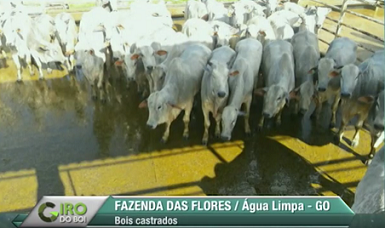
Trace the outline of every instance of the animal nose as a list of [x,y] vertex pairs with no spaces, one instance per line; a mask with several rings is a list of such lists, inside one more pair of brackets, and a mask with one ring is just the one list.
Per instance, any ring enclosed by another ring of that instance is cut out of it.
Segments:
[[113,59],[114,63],[115,62],[119,60],[119,58],[115,57]]
[[307,109],[301,108],[300,110],[300,114],[304,115],[307,111]]
[[149,66],[148,65],[147,70],[151,72],[153,70],[153,66]]
[[265,118],[271,118],[271,114],[264,112],[263,115]]
[[223,98],[226,96],[226,93],[222,91],[218,92],[217,96],[218,94],[218,97]]
[[222,141],[229,141],[230,139],[230,137],[228,136],[221,136]]
[[380,124],[376,123],[375,125],[374,123],[374,127],[376,130],[383,131],[384,131],[385,128],[383,124]]
[[350,98],[351,97],[351,93],[346,92],[342,92],[341,95],[342,98]]
[[147,124],[147,127],[150,129],[155,129],[157,127],[155,125]]
[[326,90],[327,89],[323,87],[319,87],[318,90],[320,92],[325,92]]
[[81,69],[83,67],[80,65],[76,65],[76,66],[77,69]]

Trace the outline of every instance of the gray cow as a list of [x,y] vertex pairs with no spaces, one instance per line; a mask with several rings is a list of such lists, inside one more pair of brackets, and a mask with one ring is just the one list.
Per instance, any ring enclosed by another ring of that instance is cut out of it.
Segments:
[[211,112],[216,121],[215,135],[220,137],[220,125],[221,117],[223,109],[227,103],[229,92],[228,80],[229,70],[230,65],[233,59],[236,55],[236,52],[227,46],[224,46],[214,50],[206,68],[205,72],[203,76],[201,87],[201,91],[202,109],[204,117],[204,132],[202,142],[202,144],[207,144],[209,136],[208,131],[210,126],[210,122],[209,113]]
[[295,84],[294,65],[293,46],[289,42],[282,40],[275,40],[267,44],[264,48],[262,66],[262,72],[264,76],[265,87],[257,90],[254,92],[258,95],[264,96],[263,108],[263,112],[258,126],[259,130],[262,130],[265,118],[269,118],[276,117],[276,124],[278,127],[281,123],[281,116],[284,106],[289,104],[289,94],[294,88]]
[[335,126],[336,120],[336,114],[338,106],[340,99],[340,77],[332,77],[328,74],[335,69],[340,68],[348,64],[353,64],[356,60],[357,52],[357,46],[355,42],[345,37],[335,39],[331,42],[329,47],[326,53],[324,58],[321,58],[317,66],[310,70],[318,79],[317,90],[317,98],[315,115],[317,120],[319,119],[322,108],[322,104],[330,98],[334,96],[334,100],[332,106],[332,115],[330,123],[331,128]]
[[[232,65],[230,72],[229,84],[230,88],[230,96],[228,105],[224,109],[222,115],[222,129],[221,138],[224,140],[230,140],[232,131],[235,125],[238,115],[244,116],[244,121],[245,133],[248,135],[252,133],[249,125],[250,108],[252,100],[252,92],[258,79],[259,70],[261,63],[263,47],[259,41],[251,38],[247,38],[238,42],[235,48],[237,54]],[[246,108],[245,112],[240,112],[241,104],[245,104]]]
[[317,35],[311,32],[306,30],[298,33],[293,36],[291,42],[293,46],[293,51],[295,63],[295,90],[290,93],[290,97],[296,100],[294,113],[297,114],[299,110],[301,114],[305,114],[309,108],[310,105],[314,97],[315,93],[314,79],[313,75],[309,74],[309,70],[317,66],[320,56],[320,54]]
[[[329,74],[333,77],[341,79],[342,116],[341,125],[335,139],[337,143],[341,140],[346,126],[353,117],[358,115],[358,120],[355,125],[355,133],[351,145],[353,148],[359,144],[359,132],[368,116],[370,109],[381,91],[384,90],[384,83],[383,83],[385,72],[383,68],[384,52],[378,52],[358,66],[353,64],[349,64],[343,67],[342,69],[333,71]],[[368,156],[369,163],[373,156],[373,151],[372,149]]]
[[164,142],[168,141],[171,123],[178,117],[182,110],[186,110],[183,117],[184,127],[183,138],[189,138],[189,129],[190,115],[194,101],[194,97],[199,91],[204,70],[204,68],[211,54],[211,50],[205,46],[200,44],[188,46],[181,56],[172,60],[167,71],[167,74],[164,85],[162,89],[151,94],[150,95],[147,100],[142,102],[139,107],[148,107],[149,113],[147,124],[151,129],[155,129],[159,124],[166,123],[166,129],[161,140]]
[[384,171],[385,151],[383,146],[375,156],[372,163],[369,166],[364,176],[358,185],[356,191],[354,200],[354,204],[352,205],[352,209],[355,213],[360,214],[370,214],[385,213],[385,204],[384,200],[385,196],[384,182],[385,180]]

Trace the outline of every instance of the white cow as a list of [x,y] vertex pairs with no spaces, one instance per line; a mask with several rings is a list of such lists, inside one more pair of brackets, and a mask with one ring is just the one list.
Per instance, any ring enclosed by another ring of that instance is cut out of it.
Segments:
[[181,56],[172,60],[168,69],[165,83],[162,89],[159,91],[152,93],[147,100],[141,103],[140,107],[148,106],[149,110],[149,116],[147,124],[150,128],[155,129],[159,124],[166,123],[166,129],[161,140],[164,142],[168,141],[171,123],[175,120],[182,110],[186,110],[183,119],[185,129],[184,127],[183,138],[189,138],[189,129],[190,115],[193,105],[194,97],[198,92],[200,88],[204,68],[210,56],[211,52],[206,46],[199,44],[195,45],[192,45],[185,49]]
[[184,16],[185,20],[191,19],[192,18],[196,18],[203,19],[207,21],[208,17],[208,14],[207,9],[205,4],[200,1],[190,0],[186,2],[186,6],[184,12]]
[[69,70],[73,70],[74,66],[74,56],[73,54],[75,50],[75,46],[77,39],[77,31],[75,21],[71,14],[63,12],[63,13],[58,14],[55,18],[56,38],[58,39],[64,54],[68,59],[69,64]]
[[385,211],[385,193],[384,184],[385,178],[384,171],[385,151],[383,146],[377,153],[374,157],[372,162],[369,166],[364,176],[359,183],[357,187],[354,200],[354,204],[352,205],[352,209],[355,213],[360,214],[375,214],[380,213]]
[[224,46],[214,50],[208,63],[206,67],[204,75],[202,80],[201,91],[202,109],[204,116],[204,132],[202,140],[202,144],[207,144],[208,140],[208,131],[210,124],[209,113],[211,112],[216,121],[215,135],[220,137],[220,127],[221,115],[224,107],[226,106],[229,94],[228,77],[229,73],[229,69],[237,53],[228,46]]

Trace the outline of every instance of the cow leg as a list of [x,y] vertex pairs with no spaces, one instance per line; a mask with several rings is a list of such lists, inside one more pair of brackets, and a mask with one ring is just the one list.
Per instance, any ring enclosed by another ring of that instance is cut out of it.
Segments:
[[350,116],[345,116],[343,113],[342,116],[341,125],[337,133],[334,137],[334,139],[335,143],[339,144],[342,139],[345,129],[347,125],[350,120]]
[[74,54],[73,56],[72,53],[69,57],[70,69],[68,69],[72,72],[74,68],[75,64]]
[[320,118],[320,115],[322,110],[323,102],[321,101],[319,101],[316,106],[315,115],[316,121],[318,122]]
[[215,135],[218,139],[220,137],[220,133],[221,119],[222,114],[218,112],[220,111],[218,109],[217,114],[217,116],[215,118],[216,122],[215,131]]
[[369,165],[371,162],[374,156],[376,149],[376,145],[375,145],[380,136],[381,136],[382,132],[377,132],[373,129],[371,129],[371,140],[370,151],[365,162],[365,165]]
[[161,142],[166,143],[169,137],[170,129],[170,128],[172,121],[170,121],[170,120],[166,122],[166,128],[161,140]]
[[39,73],[39,79],[43,79],[44,77],[42,69],[42,64],[39,58],[37,53],[35,52],[37,51],[32,51],[31,49],[31,54],[34,59],[38,69]]
[[185,109],[185,112],[183,117],[184,127],[183,137],[186,139],[190,138],[189,137],[189,125],[191,112],[193,105],[193,100],[189,105],[188,103]]
[[294,116],[298,115],[299,111],[299,102],[295,100],[293,103],[294,103],[294,106],[293,115],[296,115]]
[[25,58],[26,60],[27,65],[29,70],[30,76],[34,76],[35,73],[33,69],[32,68],[31,60],[31,56],[30,54],[26,54]]
[[245,123],[244,121],[245,133],[247,135],[251,135],[251,131],[249,121],[250,111],[252,99],[251,95],[249,98],[248,97],[245,103],[245,110],[246,108],[245,113],[246,113],[244,117],[244,119]]
[[12,56],[12,58],[15,64],[17,71],[17,80],[19,83],[22,79],[21,72],[21,65],[19,57],[17,53],[13,53]]
[[3,50],[1,50],[2,55],[4,59],[7,59],[7,55],[5,51]]
[[[51,68],[47,67],[47,72],[48,74],[52,74],[52,70],[53,71]],[[47,64],[48,66],[48,63]]]
[[100,95],[100,99],[103,103],[104,102],[106,101],[103,85],[104,82],[103,77],[104,73],[103,75],[103,71],[99,73],[98,77],[98,81],[97,85]]
[[277,112],[276,121],[275,123],[277,128],[278,127],[281,125],[281,118],[283,110],[283,109],[282,107],[278,113]]
[[262,131],[264,123],[264,119],[263,112],[259,121],[258,128],[259,131]]
[[335,126],[336,122],[336,114],[338,107],[340,99],[340,96],[338,92],[335,96],[334,101],[332,107],[332,115],[329,127],[332,128]]
[[204,132],[202,140],[202,144],[205,145],[208,143],[209,131],[210,123],[209,112],[207,108],[206,109],[205,105],[202,105],[203,114],[204,118]]

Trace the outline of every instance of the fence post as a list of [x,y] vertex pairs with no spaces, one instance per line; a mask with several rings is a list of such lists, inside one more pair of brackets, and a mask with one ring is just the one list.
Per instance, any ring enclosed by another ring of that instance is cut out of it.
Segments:
[[340,32],[342,27],[341,23],[342,23],[344,15],[345,15],[348,4],[348,1],[350,0],[343,0],[342,7],[341,5],[340,17],[337,24],[335,38],[338,38]]

